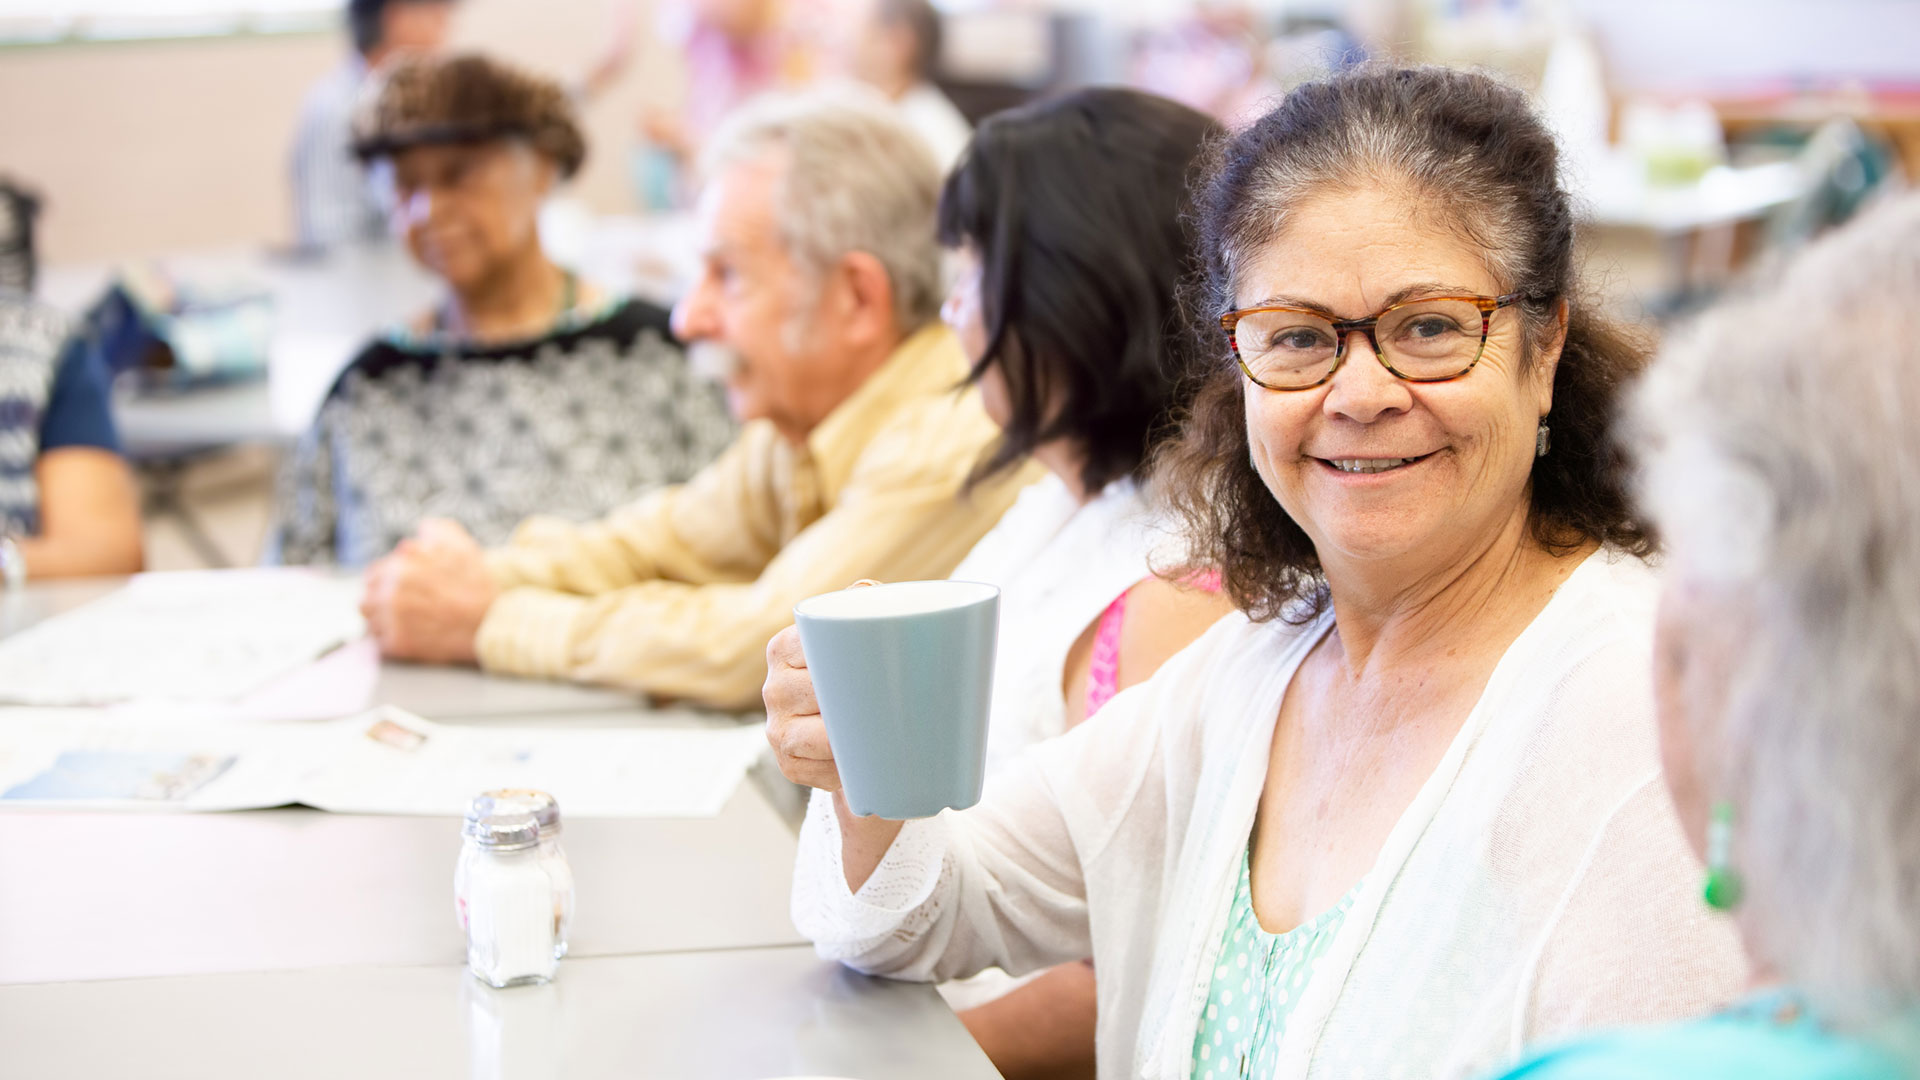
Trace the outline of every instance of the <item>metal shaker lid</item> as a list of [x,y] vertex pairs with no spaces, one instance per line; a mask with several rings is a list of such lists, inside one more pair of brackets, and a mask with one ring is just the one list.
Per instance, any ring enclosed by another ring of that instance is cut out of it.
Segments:
[[475,797],[469,807],[466,816],[468,822],[498,814],[522,812],[532,814],[538,824],[542,838],[551,838],[561,832],[561,816],[556,800],[548,793],[532,789],[510,789],[489,790]]
[[482,847],[502,851],[517,850],[536,846],[540,839],[540,828],[533,814],[523,811],[511,811],[467,819],[463,828],[463,834]]

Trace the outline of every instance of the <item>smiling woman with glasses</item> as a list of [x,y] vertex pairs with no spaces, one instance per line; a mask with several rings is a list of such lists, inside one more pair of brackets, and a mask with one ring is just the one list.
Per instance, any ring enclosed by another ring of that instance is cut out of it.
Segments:
[[[1010,765],[975,808],[908,824],[857,818],[816,798],[796,870],[795,922],[831,957],[897,978],[954,978],[993,964],[1017,973],[1090,953],[1097,973],[1101,1075],[1170,1078],[1454,1075],[1508,1060],[1528,1044],[1591,1027],[1688,1013],[1734,993],[1742,967],[1731,929],[1699,910],[1687,842],[1660,783],[1648,665],[1655,595],[1649,536],[1635,520],[1606,431],[1643,352],[1594,317],[1574,287],[1572,214],[1557,177],[1555,142],[1519,93],[1481,76],[1435,69],[1370,69],[1303,86],[1216,150],[1196,201],[1200,281],[1185,310],[1229,315],[1197,326],[1208,360],[1182,435],[1157,474],[1238,610],[1095,718]],[[791,774],[832,791],[838,779],[811,705],[777,671],[768,684],[770,734]]]

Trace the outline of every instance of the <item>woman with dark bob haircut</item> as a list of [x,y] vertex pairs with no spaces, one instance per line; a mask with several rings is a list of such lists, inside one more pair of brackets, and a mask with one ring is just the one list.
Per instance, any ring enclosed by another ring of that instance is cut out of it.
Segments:
[[[1099,975],[1101,1073],[1160,1078],[1451,1075],[1508,1062],[1528,1044],[1595,1026],[1693,1013],[1736,992],[1743,966],[1730,928],[1694,903],[1692,857],[1660,780],[1648,662],[1657,588],[1605,433],[1643,353],[1584,306],[1573,272],[1574,225],[1551,136],[1519,92],[1479,75],[1428,68],[1368,68],[1295,89],[1269,114],[1219,146],[1196,204],[1202,281],[1194,314],[1208,330],[1208,380],[1162,478],[1239,609],[1083,728],[1035,749],[970,811],[902,824],[816,810],[802,834],[795,916],[825,952],[861,969],[906,978],[952,978],[992,964],[1017,973],[1091,952]],[[787,685],[768,687],[776,744],[830,759]],[[832,762],[793,758],[787,774],[831,790]]]
[[[996,115],[981,125],[946,184],[939,208],[940,240],[953,252],[954,283],[942,312],[968,353],[986,410],[1004,431],[975,474],[990,477],[1032,458],[1048,469],[953,574],[1000,585],[1002,612],[988,752],[993,771],[1038,741],[1060,734],[1094,713],[1120,689],[1138,683],[1230,610],[1215,586],[1152,573],[1185,562],[1174,520],[1151,504],[1142,477],[1153,452],[1173,436],[1197,382],[1178,313],[1179,281],[1192,267],[1192,235],[1185,221],[1189,184],[1204,146],[1222,131],[1203,114],[1163,98],[1125,89],[1093,89]],[[1004,1076],[1090,1074],[1094,1063],[1095,979],[1086,964],[1068,962],[1021,986],[997,970],[943,989]]]

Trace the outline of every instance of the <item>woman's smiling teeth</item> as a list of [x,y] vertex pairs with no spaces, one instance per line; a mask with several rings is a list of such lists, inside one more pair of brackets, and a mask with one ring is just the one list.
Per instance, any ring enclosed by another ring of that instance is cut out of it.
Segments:
[[1406,458],[1333,459],[1322,459],[1325,463],[1342,472],[1355,473],[1378,473],[1420,460],[1418,457]]

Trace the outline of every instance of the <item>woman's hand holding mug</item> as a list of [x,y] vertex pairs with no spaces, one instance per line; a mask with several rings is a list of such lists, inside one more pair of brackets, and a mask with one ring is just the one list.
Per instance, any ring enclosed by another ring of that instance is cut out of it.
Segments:
[[794,783],[832,793],[840,792],[840,780],[797,628],[790,626],[772,637],[767,647],[767,678],[762,690],[767,714],[767,736],[782,774]]
[[[832,793],[842,837],[843,870],[850,892],[857,892],[881,861],[901,827],[902,822],[853,815],[841,791],[840,779],[797,628],[791,625],[771,638],[767,651],[768,676],[762,691],[767,714],[767,736],[782,774],[794,783]],[[878,583],[864,579],[849,588],[867,587]]]

